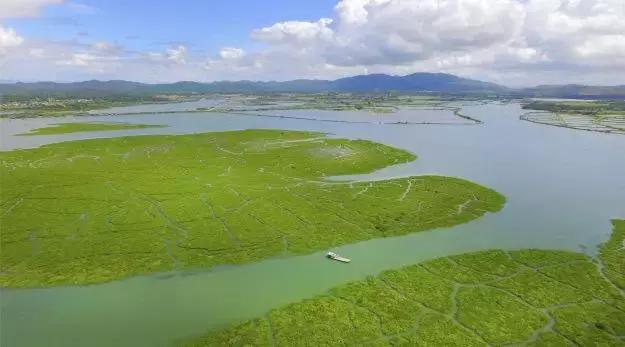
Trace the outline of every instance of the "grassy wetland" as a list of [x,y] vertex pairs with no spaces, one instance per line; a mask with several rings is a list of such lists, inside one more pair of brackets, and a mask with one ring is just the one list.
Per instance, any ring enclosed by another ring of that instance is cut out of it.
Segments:
[[249,262],[272,257],[301,254],[362,240],[390,236],[463,223],[502,208],[505,198],[491,189],[457,178],[434,176],[418,176],[371,182],[331,182],[324,179],[329,176],[365,173],[391,165],[415,160],[415,156],[406,151],[367,141],[328,138],[320,133],[270,130],[251,130],[174,136],[141,136],[88,140],[53,144],[34,149],[0,152],[0,177],[4,185],[0,195],[2,235],[0,286],[5,287],[38,287],[105,282],[139,274]]
[[64,134],[80,132],[103,131],[128,130],[135,129],[141,129],[159,127],[164,127],[161,125],[135,124],[107,122],[81,122],[79,123],[57,123],[47,127],[33,129],[33,130],[26,133],[19,134],[19,136],[53,135],[58,134]]
[[530,249],[514,251],[493,250],[440,258],[404,268],[384,272],[374,277],[333,288],[322,295],[270,311],[264,316],[223,329],[210,332],[200,338],[186,342],[186,346],[278,346],[311,345],[411,346],[416,345],[449,346],[525,345],[530,346],[621,346],[625,344],[625,220],[613,220],[613,236],[601,247],[598,257],[594,259],[579,253]]

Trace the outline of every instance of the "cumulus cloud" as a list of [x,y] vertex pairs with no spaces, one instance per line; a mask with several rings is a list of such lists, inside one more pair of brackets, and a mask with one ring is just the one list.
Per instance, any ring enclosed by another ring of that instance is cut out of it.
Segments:
[[186,63],[187,53],[187,48],[183,45],[178,45],[178,46],[168,49],[166,53],[167,53],[166,56],[168,60],[177,64],[184,64]]
[[334,33],[329,27],[333,20],[326,18],[322,18],[316,22],[290,21],[277,23],[269,27],[254,30],[251,35],[254,38],[268,43],[291,44],[301,45],[302,44],[313,43],[319,40],[331,39]]
[[6,28],[0,25],[0,54],[9,48],[18,46],[23,43],[24,39],[17,34],[12,28]]
[[245,51],[243,49],[231,47],[225,47],[219,50],[219,57],[224,60],[231,59],[238,59],[244,56],[245,55]]
[[345,19],[340,24],[335,35],[336,45],[335,54],[328,57],[333,62],[339,64],[363,64],[367,65],[409,63],[419,59],[425,59],[437,54],[452,52],[459,52],[483,48],[511,40],[520,30],[524,17],[521,5],[516,0],[458,0],[454,1],[424,0],[419,1],[343,0],[336,8],[338,17]]
[[416,67],[424,64],[431,69],[449,68],[493,62],[497,56],[510,60],[516,57],[523,62],[547,61],[549,57],[541,50],[529,47],[521,35],[526,16],[524,4],[516,0],[342,0],[335,6],[336,20],[325,18],[313,22],[291,21],[278,23],[252,31],[251,37],[268,45],[267,49],[283,59],[285,54],[303,62],[313,62],[329,71],[348,71],[359,70],[391,72],[400,71],[406,66]]
[[[303,63],[315,64],[321,69],[336,71],[409,72],[419,69],[429,71],[443,71],[468,74],[474,77],[488,76],[506,84],[528,83],[531,78],[540,80],[541,76],[537,71],[589,70],[594,68],[593,75],[605,74],[605,84],[625,78],[625,72],[615,73],[625,67],[625,7],[622,0],[352,0],[342,0],[335,6],[335,18],[308,22],[294,21],[276,23],[253,31],[251,37],[267,44],[267,52],[272,52],[282,64],[288,55]],[[524,69],[533,73],[526,76],[529,81],[519,81],[517,72]],[[562,82],[571,82],[570,75],[562,74]],[[506,80],[505,75],[518,77],[513,81]]]

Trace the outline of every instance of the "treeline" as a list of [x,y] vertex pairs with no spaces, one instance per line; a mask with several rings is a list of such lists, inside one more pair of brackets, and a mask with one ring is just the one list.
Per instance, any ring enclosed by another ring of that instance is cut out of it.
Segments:
[[548,101],[535,101],[528,103],[523,106],[524,109],[547,111],[558,113],[575,113],[591,115],[618,113],[618,114],[625,113],[625,101],[619,100],[611,100],[609,101],[568,101],[564,102]]

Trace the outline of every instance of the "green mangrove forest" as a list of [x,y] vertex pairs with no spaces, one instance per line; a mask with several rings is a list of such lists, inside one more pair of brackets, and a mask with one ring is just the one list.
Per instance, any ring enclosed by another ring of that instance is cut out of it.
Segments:
[[[0,195],[1,218],[0,287],[39,287],[99,283],[142,274],[250,262],[273,257],[308,253],[357,241],[397,235],[463,223],[502,208],[506,199],[493,190],[462,179],[436,176],[418,176],[371,182],[337,182],[326,179],[331,176],[366,173],[391,165],[415,160],[416,156],[406,151],[367,141],[330,138],[321,133],[269,130],[248,130],[185,135],[134,136],[55,143],[32,149],[0,152],[0,179],[4,183]],[[447,310],[444,298],[431,287],[432,297],[441,299],[439,310]],[[339,297],[328,299],[347,308],[353,306]],[[423,317],[430,322],[437,319],[432,311]],[[349,313],[338,306],[327,312]],[[330,336],[319,330],[316,339]],[[363,334],[375,333],[375,329],[366,328]],[[352,319],[368,319],[366,314]],[[407,322],[398,319],[399,327]],[[442,289],[445,281],[436,283]],[[466,295],[479,295],[469,290]]]
[[600,249],[598,257],[594,259],[579,253],[530,249],[513,251],[495,250],[444,257],[396,270],[387,271],[365,280],[336,287],[322,295],[270,311],[264,316],[221,330],[209,332],[204,337],[184,343],[189,346],[317,346],[337,345],[380,346],[491,346],[516,345],[539,346],[625,346],[625,220],[614,220],[612,237]]

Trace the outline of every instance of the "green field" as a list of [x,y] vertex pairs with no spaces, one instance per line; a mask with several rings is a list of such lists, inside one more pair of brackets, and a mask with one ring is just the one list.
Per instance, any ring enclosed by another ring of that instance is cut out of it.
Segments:
[[125,130],[149,128],[162,127],[166,127],[162,125],[132,124],[128,123],[102,122],[83,122],[81,123],[58,123],[48,127],[35,129],[27,133],[19,134],[21,136],[48,135],[72,133],[81,132],[102,131]]
[[65,95],[61,93],[55,97],[47,97],[28,95],[4,95],[0,94],[0,118],[22,118],[76,116],[88,115],[89,111],[107,109],[113,107],[117,107],[142,104],[150,104],[166,102],[176,102],[197,100],[199,97],[195,95],[181,95],[169,94],[147,95],[134,95],[130,94],[118,95],[112,95],[105,97],[86,97],[82,98],[75,95]]
[[0,103],[0,117],[7,118],[53,117],[87,114],[88,111],[119,106],[125,106],[145,102],[152,99],[146,99],[130,97],[120,97],[118,98],[88,99],[66,98],[57,99],[45,98],[19,98],[15,100],[2,100],[5,102]]
[[218,331],[214,331],[186,344],[190,346],[317,346],[342,345],[369,346],[477,346],[517,344],[531,346],[625,346],[625,220],[615,220],[612,238],[602,246],[598,259],[592,259],[582,254],[560,251],[527,250],[511,251],[495,250],[441,258],[396,270],[387,271],[375,277],[337,287],[320,296],[271,311],[264,316]]
[[0,194],[1,218],[0,287],[36,287],[104,282],[141,274],[257,261],[271,257],[303,254],[361,240],[391,236],[463,223],[502,208],[506,199],[495,191],[461,179],[435,176],[420,176],[373,182],[332,182],[324,179],[329,176],[366,173],[391,165],[415,160],[415,155],[402,150],[363,140],[330,139],[319,133],[265,130],[227,132],[171,136],[139,136],[64,142],[33,149],[0,152],[0,180],[4,183]]
[[534,110],[537,112],[530,112],[521,116],[521,119],[536,123],[551,125],[575,129],[608,133],[625,134],[625,101],[534,101],[523,106],[524,109]]
[[220,112],[260,111],[283,110],[305,110],[346,111],[363,111],[375,113],[395,113],[400,107],[409,108],[421,108],[434,109],[444,107],[445,100],[432,96],[412,96],[385,94],[370,94],[328,93],[308,94],[279,94],[259,96],[233,97],[228,97],[221,106],[208,109],[197,109],[207,111]]
[[522,106],[525,109],[547,111],[558,113],[570,113],[583,114],[595,116],[606,115],[625,115],[625,101],[611,100],[607,100],[605,101],[533,101]]

